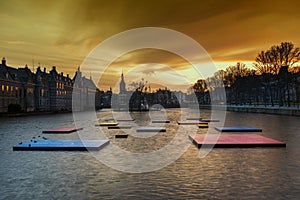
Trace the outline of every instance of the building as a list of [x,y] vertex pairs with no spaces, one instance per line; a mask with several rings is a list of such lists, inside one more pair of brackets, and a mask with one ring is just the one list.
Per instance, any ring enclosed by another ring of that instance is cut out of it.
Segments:
[[35,97],[34,93],[35,87],[35,78],[30,69],[26,66],[23,68],[14,69],[13,67],[7,66],[5,57],[3,58],[0,67],[0,83],[1,87],[0,96],[0,112],[7,112],[9,104],[16,104],[20,105],[22,110],[27,111],[34,111],[35,107]]
[[129,108],[129,99],[131,96],[131,94],[132,92],[126,90],[126,85],[123,72],[122,71],[121,78],[119,85],[119,94],[112,94],[112,100],[111,98],[112,104],[112,108],[116,110],[128,110]]
[[45,67],[42,72],[40,65],[37,69],[35,74],[29,69],[27,65],[23,68],[19,68],[17,69],[7,65],[5,57],[3,58],[0,67],[0,113],[7,112],[9,111],[9,105],[19,105],[22,112],[43,111],[51,111],[72,110],[72,100],[73,95],[77,97],[76,100],[80,105],[76,110],[89,110],[94,109],[101,100],[98,98],[101,98],[100,92],[92,80],[92,78],[87,78],[83,76],[79,67],[72,79],[67,73],[66,77],[63,73],[64,72],[58,73],[54,65],[52,69],[48,74]]

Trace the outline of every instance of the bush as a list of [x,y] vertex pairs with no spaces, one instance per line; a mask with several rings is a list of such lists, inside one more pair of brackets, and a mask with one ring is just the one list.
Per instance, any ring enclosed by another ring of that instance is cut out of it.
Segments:
[[8,107],[8,113],[17,113],[21,112],[21,105],[17,104],[9,104]]

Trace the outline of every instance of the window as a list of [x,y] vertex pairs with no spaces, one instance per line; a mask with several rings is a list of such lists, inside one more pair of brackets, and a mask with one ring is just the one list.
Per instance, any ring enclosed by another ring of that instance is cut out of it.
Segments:
[[33,89],[31,88],[27,88],[27,93],[33,93]]

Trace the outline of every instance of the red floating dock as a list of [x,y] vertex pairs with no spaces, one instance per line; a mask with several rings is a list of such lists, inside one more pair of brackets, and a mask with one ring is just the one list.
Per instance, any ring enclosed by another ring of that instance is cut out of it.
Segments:
[[60,134],[62,133],[66,133],[64,134],[75,132],[79,130],[82,130],[82,128],[53,128],[55,129],[51,129],[42,131],[42,133],[49,133],[47,134],[54,133]]
[[189,135],[189,137],[195,145],[199,148],[200,148],[203,144],[205,148],[205,145],[209,146],[214,145],[215,148],[242,148],[263,147],[286,147],[286,144],[282,142],[256,134],[220,134],[218,139],[215,143],[215,138],[218,137],[218,134],[200,134],[202,135],[197,135],[193,137]]

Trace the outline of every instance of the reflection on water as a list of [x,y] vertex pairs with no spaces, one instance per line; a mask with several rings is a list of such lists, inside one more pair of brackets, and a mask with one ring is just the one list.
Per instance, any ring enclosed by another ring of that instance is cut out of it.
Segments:
[[[0,189],[1,193],[0,198],[5,199],[27,199],[31,198],[40,199],[86,199],[90,198],[99,199],[204,199],[298,199],[300,195],[300,134],[299,117],[281,116],[260,114],[238,113],[227,113],[226,125],[243,125],[259,127],[263,129],[262,135],[286,142],[287,148],[220,149],[215,149],[203,159],[198,159],[198,150],[192,144],[187,150],[177,161],[162,169],[157,171],[139,174],[124,173],[114,170],[99,162],[89,152],[52,152],[34,151],[30,152],[12,151],[12,146],[21,141],[27,141],[36,136],[41,135],[41,130],[57,127],[67,127],[74,126],[72,114],[64,114],[10,118],[0,118],[0,163],[1,169],[0,173],[1,181]],[[180,110],[172,109],[167,111],[167,117],[171,120],[171,124],[165,124],[167,132],[158,134],[145,140],[142,138],[114,139],[114,134],[121,131],[103,129],[106,136],[116,145],[129,151],[138,152],[149,152],[159,149],[168,143],[178,130],[176,123],[180,114]],[[136,119],[138,125],[149,125],[152,116],[139,113],[132,113],[132,117]],[[46,135],[51,139],[79,139],[76,133],[65,135]],[[97,113],[99,120],[113,118],[110,112],[102,111]],[[203,134],[206,130],[198,129],[198,134]],[[206,111],[202,111],[202,115],[209,115]],[[192,125],[186,129],[195,129]]]

